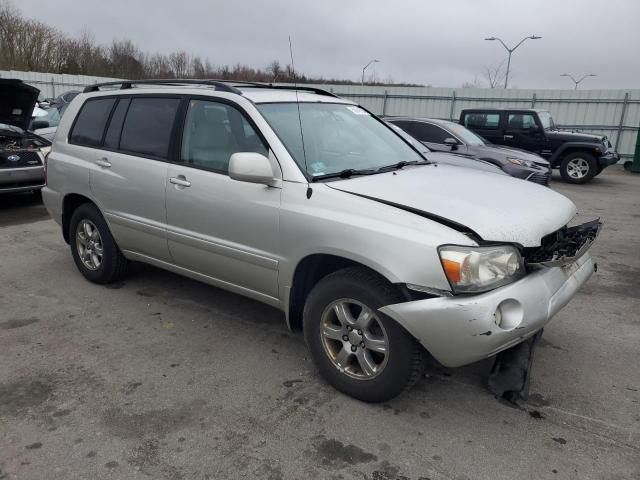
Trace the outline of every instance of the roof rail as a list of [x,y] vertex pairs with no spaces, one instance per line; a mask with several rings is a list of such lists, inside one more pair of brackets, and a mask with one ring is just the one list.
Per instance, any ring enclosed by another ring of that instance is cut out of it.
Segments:
[[221,81],[211,80],[185,79],[149,79],[145,80],[124,80],[99,83],[88,86],[83,90],[84,93],[100,91],[101,87],[115,86],[120,85],[120,89],[131,89],[135,85],[202,85],[215,87],[215,90],[242,95],[241,91],[228,84]]
[[144,80],[124,80],[99,83],[88,86],[83,90],[84,93],[100,91],[101,87],[107,87],[120,86],[120,89],[129,89],[136,85],[199,85],[216,87],[215,90],[243,95],[239,88],[245,87],[277,89],[280,90],[293,90],[306,91],[320,95],[330,96],[337,98],[338,96],[332,93],[322,89],[314,87],[282,84],[275,85],[271,83],[228,80],[208,79],[148,79]]
[[323,95],[338,98],[338,96],[326,90],[314,87],[296,85],[286,84],[278,84],[257,82],[237,81],[231,81],[217,80],[230,83],[239,87],[244,87],[267,88],[285,90],[295,90],[306,91],[320,95]]

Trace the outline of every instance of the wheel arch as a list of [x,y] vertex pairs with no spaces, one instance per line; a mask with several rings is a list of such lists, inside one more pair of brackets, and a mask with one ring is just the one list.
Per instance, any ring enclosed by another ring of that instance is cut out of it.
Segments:
[[578,152],[584,152],[594,156],[597,160],[600,154],[596,150],[597,145],[592,143],[582,142],[568,142],[559,147],[548,160],[551,165],[557,167],[567,155]]
[[69,234],[69,229],[71,218],[75,210],[81,205],[86,203],[90,203],[97,206],[97,204],[90,198],[81,194],[72,193],[65,195],[63,200],[62,217],[62,231],[65,242],[70,243]]
[[321,279],[334,272],[349,267],[359,267],[372,272],[391,284],[396,285],[403,295],[407,296],[406,291],[393,281],[391,274],[380,267],[375,265],[368,265],[358,260],[337,254],[327,253],[316,253],[305,256],[296,265],[291,278],[288,299],[286,303],[287,322],[290,329],[294,331],[302,330],[302,315],[306,299],[313,288]]

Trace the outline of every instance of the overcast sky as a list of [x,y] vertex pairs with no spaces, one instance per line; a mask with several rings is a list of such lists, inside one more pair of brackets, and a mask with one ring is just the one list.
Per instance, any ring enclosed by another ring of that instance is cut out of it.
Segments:
[[359,80],[363,66],[374,57],[382,62],[372,66],[378,78],[457,88],[476,77],[481,81],[483,68],[499,64],[508,54],[498,42],[483,41],[486,36],[499,36],[510,46],[531,33],[542,36],[541,40],[528,40],[513,54],[511,67],[512,85],[522,88],[555,88],[572,87],[571,81],[558,75],[566,72],[578,76],[592,72],[599,76],[585,80],[580,88],[640,88],[640,0],[325,0],[319,1],[297,0],[82,0],[20,0],[15,3],[25,15],[55,26],[72,35],[89,28],[100,43],[128,37],[146,52],[168,52],[182,49],[208,58],[215,64],[246,64],[263,67],[276,58],[283,64],[289,63],[288,35],[293,37],[296,68],[306,74]]

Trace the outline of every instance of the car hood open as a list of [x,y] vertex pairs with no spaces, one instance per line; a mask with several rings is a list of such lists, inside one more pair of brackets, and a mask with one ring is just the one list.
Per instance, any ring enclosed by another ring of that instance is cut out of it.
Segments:
[[566,225],[576,215],[576,207],[570,200],[546,187],[511,177],[446,165],[432,165],[406,167],[394,172],[353,178],[326,183],[329,187],[413,212],[460,230],[467,228],[486,241],[517,243],[525,247],[540,246],[542,237]]
[[26,84],[19,80],[9,79],[0,79],[0,123],[15,126],[24,130],[28,130],[33,110],[36,104],[39,93],[39,89]]

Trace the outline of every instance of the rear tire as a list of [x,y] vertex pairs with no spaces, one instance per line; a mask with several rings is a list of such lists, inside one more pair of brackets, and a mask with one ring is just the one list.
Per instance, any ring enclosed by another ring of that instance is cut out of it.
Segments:
[[122,279],[126,273],[127,261],[118,247],[102,215],[96,206],[90,203],[81,204],[72,214],[69,229],[69,242],[73,258],[82,275],[93,283],[106,284]]
[[333,273],[325,277],[314,287],[306,301],[303,318],[304,335],[312,358],[321,375],[339,391],[365,402],[382,402],[392,399],[412,386],[424,372],[425,362],[425,352],[418,342],[394,320],[378,311],[380,307],[406,300],[391,284],[375,273],[362,268],[351,267]]
[[598,164],[596,158],[591,154],[584,152],[573,152],[564,157],[560,165],[560,174],[565,182],[575,184],[583,184],[592,180],[597,173]]

